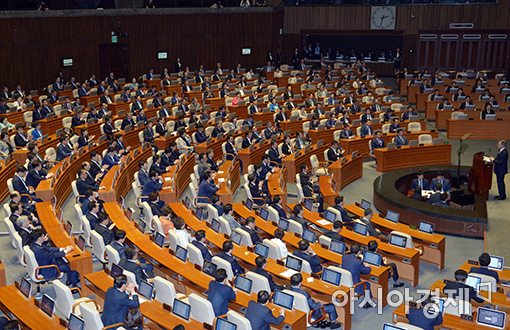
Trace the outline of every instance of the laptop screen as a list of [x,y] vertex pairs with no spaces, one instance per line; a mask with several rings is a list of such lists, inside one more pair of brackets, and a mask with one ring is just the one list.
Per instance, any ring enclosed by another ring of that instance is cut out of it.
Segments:
[[480,324],[500,329],[504,329],[506,324],[506,313],[504,312],[491,309],[482,307],[479,307],[477,315],[477,323]]
[[26,278],[22,278],[19,287],[19,289],[23,295],[27,298],[30,298],[32,285]]
[[397,223],[399,222],[399,218],[400,214],[396,212],[391,210],[387,210],[386,217],[385,217],[386,219],[395,223]]
[[284,219],[280,219],[278,223],[278,227],[283,230],[286,231],[288,230],[289,226],[289,221],[288,221]]
[[186,249],[179,245],[177,245],[176,248],[175,252],[175,256],[182,261],[186,262],[188,252],[187,249]]
[[403,248],[405,248],[407,243],[407,237],[402,236],[397,234],[391,234],[390,237],[390,244]]
[[202,220],[203,214],[203,210],[201,208],[197,208],[195,211],[195,216],[200,220]]
[[85,240],[83,236],[79,236],[77,240],[77,244],[78,248],[82,251],[84,251],[85,247]]
[[237,276],[234,284],[236,288],[243,291],[247,293],[251,293],[252,284],[252,280],[247,278],[243,276]]
[[138,293],[145,298],[149,300],[151,300],[153,295],[153,291],[154,287],[153,284],[147,282],[142,280],[138,289]]
[[332,240],[330,244],[330,250],[336,253],[343,254],[345,253],[346,247],[345,243],[342,242],[337,240]]
[[368,201],[364,199],[362,199],[360,205],[361,208],[365,210],[371,208],[371,203]]
[[269,211],[266,209],[262,209],[264,208],[260,209],[260,217],[265,220],[267,220],[269,216]]
[[275,290],[273,298],[273,303],[278,306],[285,308],[289,310],[292,310],[294,300],[294,296],[292,295],[279,290]]
[[184,204],[187,209],[191,208],[190,207],[191,202],[189,197],[186,197],[184,201]]
[[341,277],[341,273],[335,271],[327,268],[324,268],[322,274],[322,280],[328,283],[332,284],[336,286],[340,285]]
[[420,221],[419,223],[418,230],[419,230],[426,233],[432,234],[434,231],[434,224],[429,223],[424,221]]
[[307,210],[312,211],[313,209],[313,201],[310,199],[305,199],[304,202],[304,206]]
[[481,278],[476,276],[470,275],[468,275],[465,284],[473,288],[478,292],[480,287],[481,279]]
[[299,272],[300,271],[301,271],[302,264],[302,260],[294,257],[290,255],[288,255],[286,259],[286,263],[285,265],[286,267],[294,270]]
[[44,294],[40,303],[40,309],[46,314],[50,317],[54,316],[53,315],[54,309],[54,300],[48,296],[49,295]]
[[204,260],[204,263],[202,268],[203,272],[211,276],[214,276],[215,273],[217,268],[217,265],[208,260]]
[[262,256],[266,258],[268,257],[269,251],[269,247],[263,244],[257,244],[254,251],[257,255]]
[[407,330],[404,328],[402,328],[392,324],[387,323],[383,325],[383,330]]
[[499,256],[491,256],[491,260],[489,265],[488,266],[489,268],[497,270],[502,270],[504,265],[504,258]]
[[174,314],[186,320],[189,320],[190,314],[190,309],[191,309],[190,305],[178,299],[174,299],[174,301],[172,311]]
[[72,330],[83,330],[84,328],[84,323],[83,319],[72,313],[71,312],[67,329]]
[[154,241],[159,247],[163,247],[165,242],[165,236],[159,232],[155,232]]
[[326,210],[324,213],[324,218],[330,222],[334,222],[336,219],[336,214],[330,211]]
[[242,237],[239,233],[234,231],[234,232],[231,233],[230,239],[237,245],[241,245]]
[[314,232],[310,230],[304,229],[303,231],[302,238],[307,241],[311,243],[315,243],[316,241],[316,236],[315,232]]
[[113,278],[115,278],[120,275],[123,274],[123,269],[119,266],[116,264],[112,264],[112,266],[110,272],[110,276]]
[[215,330],[235,330],[237,329],[237,325],[225,319],[221,318],[217,318],[216,321]]
[[219,220],[215,219],[212,219],[211,224],[211,229],[217,233],[219,232],[220,228],[220,224]]
[[143,233],[144,233],[146,228],[147,224],[144,220],[140,219],[139,226],[140,231]]
[[253,200],[251,199],[247,199],[245,203],[245,206],[250,210],[252,210],[253,204]]
[[354,225],[354,232],[355,232],[361,235],[366,236],[368,231],[368,227],[365,225],[361,223],[356,222]]
[[370,264],[377,266],[381,266],[382,262],[382,257],[380,254],[371,252],[369,251],[365,251],[363,254],[363,261]]

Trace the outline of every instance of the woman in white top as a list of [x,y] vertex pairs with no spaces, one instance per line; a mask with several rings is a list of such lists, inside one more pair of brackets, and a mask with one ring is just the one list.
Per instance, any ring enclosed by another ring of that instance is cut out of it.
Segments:
[[2,117],[4,118],[0,118],[0,131],[3,131],[5,129],[10,130],[14,128],[15,126],[15,125],[10,123],[7,118],[8,117]]
[[285,232],[280,228],[279,228],[275,230],[274,234],[275,238],[271,239],[270,241],[275,244],[278,248],[282,257],[282,259],[287,257],[288,253],[288,251],[286,245],[282,240],[282,239],[284,236]]
[[26,108],[26,104],[24,104],[23,99],[20,95],[13,103],[13,105],[16,109],[16,111],[20,111]]

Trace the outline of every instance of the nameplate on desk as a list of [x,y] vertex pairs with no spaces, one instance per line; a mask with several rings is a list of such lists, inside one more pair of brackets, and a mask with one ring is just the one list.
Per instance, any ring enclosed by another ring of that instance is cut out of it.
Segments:
[[468,260],[468,264],[473,265],[479,265],[479,262],[475,260]]

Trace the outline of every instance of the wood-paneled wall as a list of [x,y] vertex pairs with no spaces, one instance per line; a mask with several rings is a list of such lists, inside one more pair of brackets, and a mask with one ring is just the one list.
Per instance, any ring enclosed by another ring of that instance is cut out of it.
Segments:
[[[165,67],[173,70],[176,57],[180,57],[184,64],[196,69],[200,63],[210,69],[218,60],[226,67],[232,67],[240,62],[245,67],[263,66],[268,49],[276,49],[279,43],[279,32],[283,22],[283,9],[262,8],[252,9],[229,8],[220,10],[199,9],[187,10],[161,10],[149,12],[144,10],[108,11],[86,12],[82,14],[68,12],[28,13],[29,17],[23,17],[22,13],[14,13],[9,18],[4,12],[0,17],[0,57],[3,61],[3,66],[0,72],[0,84],[5,84],[11,87],[18,82],[27,88],[40,89],[52,81],[58,72],[62,71],[69,78],[72,74],[80,81],[99,73],[99,45],[111,43],[111,31],[127,33],[127,38],[120,38],[118,42],[127,42],[129,49],[129,69],[132,76],[145,73],[149,67],[154,67],[157,73]],[[62,67],[61,60],[65,57],[72,57],[75,65],[69,68]],[[242,47],[252,47],[252,56],[240,56]],[[157,51],[168,51],[168,60],[157,60]]]

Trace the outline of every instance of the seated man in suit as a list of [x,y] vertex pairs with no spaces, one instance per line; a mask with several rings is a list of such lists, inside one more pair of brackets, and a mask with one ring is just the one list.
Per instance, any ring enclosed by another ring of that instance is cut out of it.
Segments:
[[255,174],[253,173],[248,175],[248,179],[249,183],[248,185],[253,199],[256,204],[261,206],[265,204],[265,196],[261,186],[263,186],[265,181],[260,181],[257,183]]
[[338,317],[335,305],[331,303],[323,305],[319,302],[315,301],[309,293],[302,289],[302,281],[303,279],[301,273],[297,273],[291,276],[291,286],[290,290],[304,295],[307,300],[309,308],[312,314],[312,317],[316,319],[322,316],[321,314],[321,307],[323,307],[325,312],[327,313],[331,322],[330,329],[336,329],[341,327],[340,323],[335,322]]
[[360,137],[365,138],[363,137],[372,136],[374,131],[373,132],[372,124],[371,120],[367,120],[369,121],[364,122],[361,127],[360,130]]
[[267,260],[266,258],[262,256],[258,256],[255,260],[256,267],[258,267],[253,271],[256,273],[267,278],[268,281],[270,286],[271,291],[274,292],[275,289],[282,290],[285,288],[284,286],[279,284],[275,283],[272,276],[265,268]]
[[461,300],[468,302],[473,301],[473,300],[479,303],[483,303],[485,301],[482,297],[478,295],[474,288],[464,283],[469,275],[465,270],[459,269],[455,271],[455,281],[449,281],[445,280],[445,286],[443,292],[450,298]]
[[383,148],[385,147],[385,143],[383,139],[382,138],[382,133],[381,131],[377,131],[375,134],[375,136],[371,141],[371,147],[372,151],[378,148]]
[[89,223],[92,230],[95,230],[95,228],[101,220],[103,216],[100,216],[100,207],[98,202],[94,201],[90,201],[88,205],[88,211],[85,215]]
[[70,144],[69,137],[68,135],[62,135],[60,138],[60,142],[57,148],[57,156],[55,160],[60,161],[72,155],[74,151],[72,144]]
[[35,228],[31,221],[29,220],[28,216],[22,215],[17,218],[16,222],[15,227],[18,233],[21,238],[22,246],[28,245],[30,246],[33,242],[33,240],[32,233]]
[[[130,247],[125,243],[126,237],[126,231],[118,229],[114,231],[114,239],[109,245],[115,249],[118,253],[121,260],[126,259],[126,255],[125,250]],[[138,258],[140,265],[148,275],[152,273],[154,267],[150,264],[146,262],[143,258]]]
[[119,156],[118,156],[116,147],[114,146],[109,146],[104,158],[102,162],[102,166],[107,166],[105,170],[109,170],[112,166],[119,164],[120,160]]
[[[80,176],[76,182],[76,186],[79,194],[85,196],[89,190],[94,191],[98,191],[99,189],[99,184],[95,182],[92,185],[88,178],[88,173],[85,169],[81,169],[83,170],[80,170]],[[80,202],[81,202],[85,199],[84,197],[80,197]]]
[[[22,204],[28,204],[30,201],[30,197],[33,202],[41,202],[42,200],[36,197],[35,191],[35,187],[31,186],[27,183],[27,169],[23,166],[16,166],[16,172],[12,180],[12,185],[15,191],[22,195],[21,200]],[[23,195],[31,195],[29,197]]]
[[24,124],[22,123],[17,123],[15,129],[16,127],[16,133],[14,139],[15,147],[26,147],[29,141],[29,139],[25,132],[24,131]]
[[162,186],[163,182],[162,182],[160,174],[154,171],[151,171],[149,175],[150,179],[150,180],[145,183],[142,190],[142,195],[145,196],[149,196],[151,192],[159,192],[162,188]]
[[109,228],[110,222],[111,221],[107,218],[109,217],[105,217],[100,220],[100,221],[95,227],[95,231],[102,236],[105,246],[109,244],[113,241],[115,236],[113,231]]
[[424,330],[434,330],[438,326],[442,324],[443,320],[443,315],[440,311],[436,314],[431,313],[425,306],[435,304],[431,294],[428,294],[426,298],[422,301],[418,307],[419,308],[415,308],[410,306],[408,314],[406,315],[410,324]]
[[497,271],[495,270],[489,269],[488,267],[491,261],[491,256],[487,253],[484,252],[478,257],[479,267],[471,267],[469,273],[476,273],[485,275],[493,277],[497,281],[495,282],[499,283],[499,276]]
[[401,129],[401,127],[399,123],[400,122],[398,118],[394,118],[392,123],[390,125],[389,132],[392,133],[396,133],[398,129]]
[[261,238],[259,236],[256,231],[255,217],[250,216],[246,218],[245,224],[246,225],[241,228],[249,234],[253,245],[255,245],[262,242]]
[[60,273],[66,273],[67,277],[66,285],[76,288],[80,280],[79,273],[73,270],[71,270],[68,264],[65,260],[64,257],[74,249],[71,245],[64,248],[59,248],[53,247],[48,243],[49,239],[48,235],[44,233],[42,229],[35,229],[32,233],[32,243],[29,248],[33,251],[39,267],[54,265],[58,266],[58,270],[54,267],[40,269],[39,274],[47,280],[56,279]]
[[342,155],[343,154],[342,149],[338,141],[334,140],[332,143],[331,147],[329,148],[327,152],[328,162],[330,164],[338,160]]
[[304,218],[303,216],[304,212],[303,206],[300,204],[296,204],[293,209],[293,211],[292,220],[293,220],[301,224],[304,230],[308,228],[308,223]]
[[[401,287],[405,284],[403,283],[398,281],[399,279],[399,275],[398,270],[396,264],[391,262],[389,263],[386,258],[387,257],[383,257],[383,265],[390,267],[391,270],[390,273],[394,281],[393,287],[396,288]],[[376,253],[378,248],[378,244],[376,240],[371,240],[370,242],[369,240],[367,247],[368,247],[368,251]]]
[[340,212],[341,216],[341,221],[344,223],[342,224],[351,227],[353,226],[353,221],[352,219],[347,212],[344,207],[344,196],[339,196],[335,197],[335,205],[332,207],[334,208]]
[[138,179],[141,186],[142,187],[150,180],[149,171],[149,167],[148,162],[144,160],[140,160],[139,163]]
[[224,242],[222,247],[222,251],[217,254],[217,256],[221,258],[230,263],[234,276],[245,273],[245,270],[241,266],[236,259],[232,254],[233,248],[234,246],[232,240],[228,240]]
[[398,129],[397,131],[397,135],[394,139],[394,142],[396,146],[400,146],[407,145],[410,143],[405,135],[405,131],[402,129]]
[[[41,162],[35,160],[31,162],[32,166],[32,168],[28,173],[26,181],[29,187],[34,187],[32,188],[36,189],[41,180],[45,180],[47,177],[47,175],[46,171],[42,170],[42,166]],[[52,176],[51,173],[50,175],[48,175],[51,179]]]
[[138,260],[138,250],[134,247],[130,247],[125,250],[126,259],[121,259],[118,265],[125,270],[130,272],[134,274],[136,279],[137,285],[139,286],[142,280],[147,281],[155,275],[149,273],[141,267],[140,263]]
[[340,139],[349,139],[354,137],[354,134],[351,129],[350,125],[346,124],[344,124],[344,128],[340,133]]
[[264,155],[265,156],[272,162],[274,162],[281,166],[282,162],[280,154],[278,150],[278,142],[276,139],[271,142],[271,147],[269,150],[268,155],[264,154],[263,156],[263,160],[265,159]]
[[218,212],[218,216],[223,216],[225,212],[220,197],[217,195],[213,195],[211,200],[212,204],[212,205],[216,210]]
[[377,237],[381,236],[381,232],[380,230],[375,228],[371,221],[371,220],[373,216],[373,210],[369,208],[369,209],[364,210],[364,216],[361,218],[359,220],[368,227],[368,235],[370,236]]
[[195,139],[197,143],[201,143],[205,142],[208,138],[204,131],[204,127],[200,124],[196,126],[197,130],[197,131],[195,134]]
[[215,316],[224,315],[228,312],[228,303],[233,301],[236,299],[236,295],[227,278],[227,273],[225,269],[221,268],[216,270],[215,275],[214,274],[215,279],[210,282],[208,288],[207,299],[211,302],[215,315]]
[[298,257],[302,259],[307,261],[310,265],[313,273],[320,273],[322,270],[321,260],[312,249],[309,242],[303,239],[301,239],[298,244],[299,248],[299,250],[295,250],[293,254]]
[[344,240],[340,233],[342,229],[343,225],[341,221],[338,220],[333,223],[333,229],[328,231],[323,235],[333,240],[339,241],[343,242]]
[[232,204],[227,204],[222,208],[224,208],[224,212],[223,217],[228,221],[231,231],[233,231],[238,228],[240,228],[242,227],[238,220],[235,218],[233,214],[234,214]]
[[283,201],[281,197],[279,196],[275,196],[272,201],[271,207],[277,211],[278,213],[279,218],[287,219],[288,217],[285,210],[283,208]]
[[257,301],[250,300],[246,311],[245,316],[250,323],[252,329],[263,330],[270,330],[270,326],[273,325],[279,326],[284,320],[285,318],[285,313],[283,309],[280,309],[280,314],[277,318],[272,314],[272,310],[265,306],[269,301],[270,297],[269,293],[264,290],[260,290],[257,295]]
[[101,317],[104,326],[109,326],[115,324],[124,322],[130,309],[135,308],[139,308],[139,302],[134,283],[128,283],[126,275],[119,275],[114,280],[114,285],[107,290],[104,302],[104,308]]
[[195,232],[195,239],[190,243],[199,249],[204,260],[206,260],[211,261],[212,257],[212,255],[207,246],[206,233],[204,230],[199,230]]
[[[350,246],[350,251],[343,256],[341,268],[349,271],[351,274],[354,285],[355,285],[361,282],[361,274],[370,274],[371,268],[363,263],[362,258],[361,249],[359,245],[354,244]],[[367,282],[363,285],[359,285],[355,287],[355,293],[359,295],[367,295],[371,298],[370,284],[371,283]],[[362,308],[369,308],[374,306],[370,299]]]
[[[209,171],[205,171],[203,175],[199,180],[201,180],[199,186],[197,196],[199,200],[198,201],[198,202],[205,203],[211,203],[213,197],[216,193],[219,188],[215,183],[214,181],[213,174]],[[205,198],[199,198],[201,197],[207,197]]]
[[153,157],[153,162],[150,168],[150,172],[153,171],[157,172],[158,174],[162,175],[167,172],[167,171],[166,167],[162,164],[162,160],[160,156],[156,154]]
[[319,205],[318,210],[319,214],[323,212],[323,204],[324,200],[320,191],[319,187],[317,183],[312,183],[310,176],[308,173],[308,166],[303,162],[300,166],[300,171],[299,175],[302,189],[304,197],[309,198],[313,198]]
[[443,174],[438,174],[436,178],[432,179],[430,187],[431,190],[438,190],[436,189],[440,183],[441,186],[441,189],[438,191],[449,193],[451,190],[451,184],[449,180],[445,178]]

